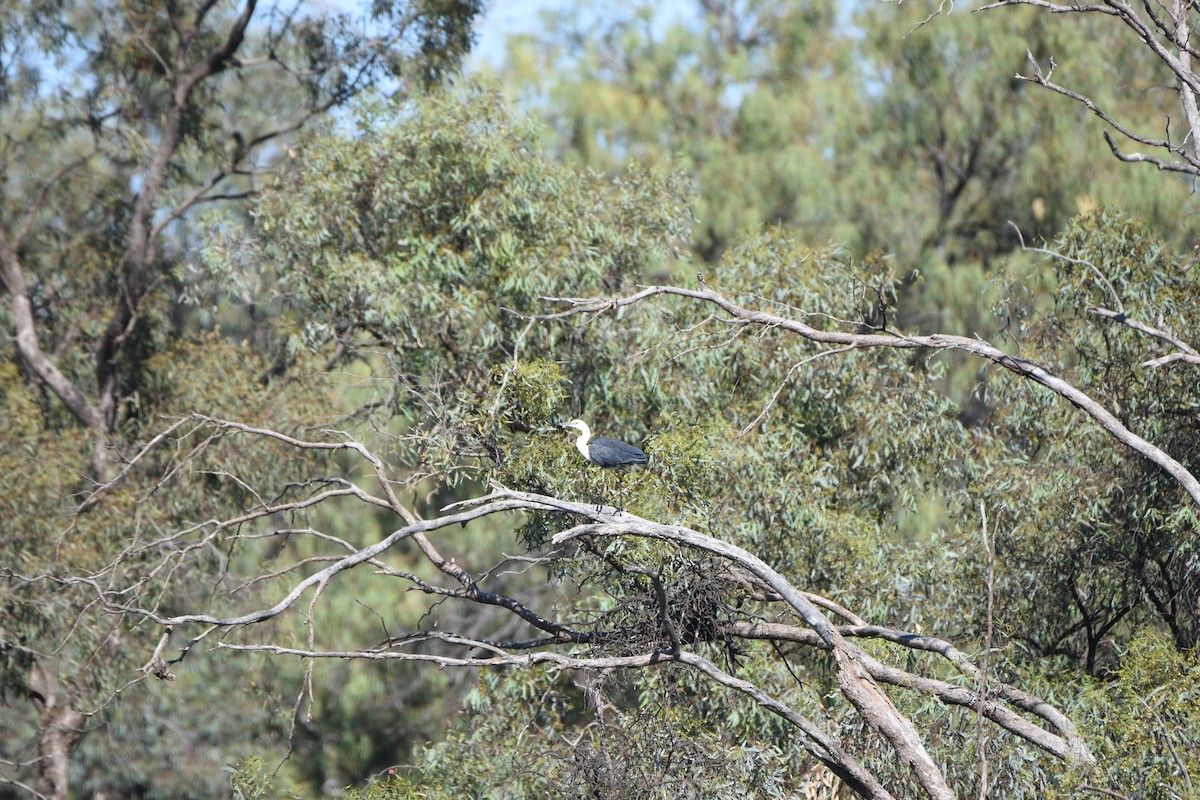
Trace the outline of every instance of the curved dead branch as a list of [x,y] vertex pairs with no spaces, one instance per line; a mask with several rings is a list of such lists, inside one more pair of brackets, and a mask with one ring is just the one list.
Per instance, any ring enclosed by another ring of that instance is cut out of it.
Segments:
[[993,362],[1022,377],[1046,387],[1089,415],[1114,438],[1158,466],[1169,475],[1200,505],[1200,480],[1183,465],[1163,450],[1130,430],[1110,411],[1089,395],[1035,362],[1009,354],[983,340],[948,334],[906,335],[891,332],[865,333],[818,329],[798,320],[744,307],[707,287],[696,290],[673,286],[658,285],[645,287],[635,294],[619,298],[565,298],[543,297],[545,301],[570,304],[566,311],[532,317],[545,320],[559,319],[579,314],[592,315],[634,304],[655,297],[668,295],[684,297],[716,305],[732,316],[740,324],[777,328],[789,331],[811,341],[854,348],[876,348],[958,350]]

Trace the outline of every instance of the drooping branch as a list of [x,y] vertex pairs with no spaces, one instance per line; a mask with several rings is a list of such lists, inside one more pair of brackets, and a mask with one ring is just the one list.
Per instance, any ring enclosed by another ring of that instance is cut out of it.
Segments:
[[1200,505],[1200,480],[1183,465],[1163,450],[1132,431],[1111,412],[1088,394],[1033,361],[1009,354],[983,340],[948,334],[908,335],[893,332],[867,333],[818,329],[798,320],[744,307],[705,286],[696,290],[673,286],[658,285],[645,287],[635,294],[618,298],[576,298],[542,297],[544,301],[568,304],[568,310],[531,317],[544,320],[560,319],[579,314],[595,315],[664,295],[684,297],[718,306],[731,315],[736,323],[781,329],[818,343],[863,348],[957,350],[991,361],[1024,378],[1046,387],[1089,415],[1114,438],[1158,466],[1169,475]]

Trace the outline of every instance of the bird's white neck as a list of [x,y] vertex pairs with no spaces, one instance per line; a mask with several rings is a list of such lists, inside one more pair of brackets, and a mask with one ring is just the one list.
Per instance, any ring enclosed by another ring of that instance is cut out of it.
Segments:
[[591,436],[590,429],[584,424],[582,431],[576,442],[576,447],[585,459],[589,461],[591,460],[588,448],[588,442]]

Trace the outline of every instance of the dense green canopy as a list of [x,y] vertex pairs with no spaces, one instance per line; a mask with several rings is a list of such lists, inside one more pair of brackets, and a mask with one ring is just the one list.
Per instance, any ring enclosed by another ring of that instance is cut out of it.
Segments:
[[[0,243],[8,346],[0,356],[4,541],[0,567],[0,796],[211,797],[451,797],[978,796],[984,779],[991,797],[1200,797],[1200,581],[1196,503],[1183,476],[1199,469],[1197,346],[1187,323],[1199,317],[1190,185],[1176,174],[1115,159],[1088,107],[1015,75],[1051,60],[1093,104],[1144,128],[1179,101],[1142,90],[1165,81],[1137,39],[1100,16],[1054,25],[1035,7],[927,17],[929,7],[700,2],[693,18],[663,26],[649,8],[588,8],[548,18],[543,34],[516,38],[498,75],[462,75],[476,3],[374,4],[375,23],[217,2],[208,13],[134,2],[64,9],[36,3],[2,13],[4,140]],[[576,417],[651,454],[650,468],[616,477],[585,463],[557,424]]]

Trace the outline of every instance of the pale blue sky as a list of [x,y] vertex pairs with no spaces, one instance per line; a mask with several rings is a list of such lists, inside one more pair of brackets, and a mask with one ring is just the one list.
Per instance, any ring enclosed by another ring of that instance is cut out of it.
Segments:
[[540,27],[540,12],[546,8],[561,7],[561,0],[492,0],[487,6],[483,16],[478,23],[478,39],[474,53],[476,57],[494,63],[503,56],[506,39],[513,34],[529,32]]
[[[491,0],[478,24],[478,38],[471,59],[497,65],[504,59],[506,41],[511,35],[536,31],[542,27],[541,10],[566,8],[573,4],[570,0]],[[659,24],[665,25],[696,14],[696,8],[692,0],[664,0],[654,3]],[[625,11],[634,3],[613,3]]]

